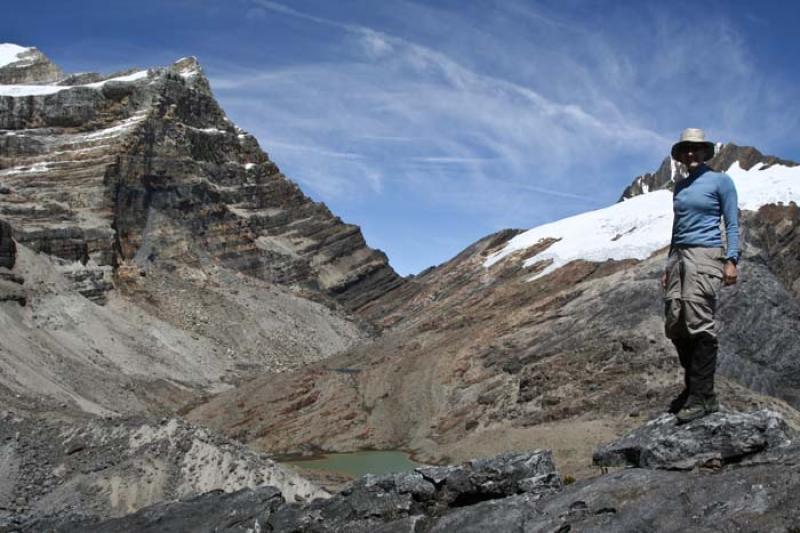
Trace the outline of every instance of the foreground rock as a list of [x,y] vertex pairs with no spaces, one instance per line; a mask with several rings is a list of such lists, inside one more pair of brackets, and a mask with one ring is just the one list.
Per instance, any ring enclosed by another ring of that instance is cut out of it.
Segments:
[[43,532],[65,532],[76,531],[100,533],[127,533],[204,532],[253,533],[274,510],[285,503],[280,491],[270,485],[249,490],[242,490],[231,493],[215,491],[177,502],[167,502],[154,505],[122,518],[114,519],[99,523],[89,518],[75,522],[63,523],[47,521],[35,525]]
[[475,460],[459,466],[437,467],[421,467],[411,472],[377,476],[367,475],[354,482],[349,488],[329,499],[318,499],[308,503],[285,503],[278,493],[266,487],[234,494],[212,493],[181,502],[157,505],[123,518],[97,523],[86,520],[36,523],[40,530],[114,533],[125,531],[224,531],[337,532],[408,531],[429,529],[437,517],[451,510],[490,500],[502,499],[524,493],[530,502],[561,490],[561,482],[549,451],[536,451],[522,454],[508,454],[489,459]]
[[[27,531],[41,531],[47,525],[82,519],[92,521],[125,515],[159,502],[176,500],[214,491],[232,492],[267,485],[276,487],[288,501],[300,501],[329,496],[326,492],[289,470],[235,442],[174,418],[153,422],[137,419],[110,421],[95,420],[69,424],[43,419],[23,419],[8,413],[0,417],[0,530],[24,525]],[[239,501],[221,493],[220,500],[228,502]]]
[[[748,413],[722,413],[676,428],[673,417],[660,417],[616,442],[602,448],[597,455],[607,464],[620,464],[619,458],[637,454],[624,451],[636,449],[641,457],[663,456],[661,463],[638,461],[649,468],[629,468],[562,487],[549,452],[533,452],[473,461],[460,466],[419,468],[407,473],[362,477],[342,492],[329,499],[302,503],[285,503],[281,495],[267,487],[230,494],[212,493],[175,503],[160,504],[116,520],[50,523],[36,531],[76,531],[115,533],[124,531],[327,532],[433,532],[486,533],[490,531],[558,532],[579,531],[603,532],[768,531],[795,531],[800,514],[800,447],[794,440],[797,435],[780,415],[765,410]],[[708,465],[695,458],[716,453],[727,460],[718,461],[715,469],[675,470],[671,465]],[[673,452],[656,452],[669,446],[675,444]],[[678,442],[670,441],[670,431]]]
[[691,469],[698,466],[719,466],[738,462],[759,452],[789,446],[797,436],[796,432],[791,430],[781,415],[768,409],[751,413],[738,413],[718,412],[685,425],[676,425],[676,416],[665,414],[651,421],[617,441],[599,448],[592,459],[597,466],[628,466],[644,468],[677,469]]
[[416,468],[413,472],[382,476],[366,476],[359,479],[348,489],[328,500],[312,502],[306,505],[290,505],[280,508],[267,522],[269,530],[276,531],[353,532],[378,530],[382,527],[412,531],[451,509],[471,505],[483,501],[503,498],[524,492],[534,499],[561,489],[561,481],[549,452],[536,451],[526,454],[506,454],[491,459],[475,460],[460,466]]

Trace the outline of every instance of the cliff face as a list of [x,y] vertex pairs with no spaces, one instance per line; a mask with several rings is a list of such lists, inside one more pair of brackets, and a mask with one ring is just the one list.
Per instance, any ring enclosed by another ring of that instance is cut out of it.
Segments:
[[353,311],[402,282],[382,252],[368,248],[358,227],[343,223],[323,205],[312,201],[271,162],[254,138],[231,123],[219,107],[197,62],[188,57],[167,68],[124,73],[105,79],[87,75],[62,81],[76,85],[7,85],[0,93],[0,186],[5,193],[0,198],[0,215],[13,226],[17,241],[32,249],[84,265],[96,282],[83,293],[102,303],[104,292],[112,288],[114,277],[132,280],[158,262],[191,264],[203,268],[215,263],[266,281],[303,288],[333,299]]
[[0,73],[15,69],[0,82],[0,262],[0,325],[4,331],[0,343],[0,402],[19,409],[81,411],[99,414],[170,412],[201,394],[219,391],[258,371],[291,369],[331,355],[370,334],[372,327],[356,314],[379,295],[403,284],[382,252],[368,248],[358,227],[344,223],[323,204],[312,201],[275,166],[253,137],[232,124],[215,100],[198,62],[187,57],[166,68],[127,71],[107,76],[96,74],[65,75],[36,50],[8,47],[0,51]]

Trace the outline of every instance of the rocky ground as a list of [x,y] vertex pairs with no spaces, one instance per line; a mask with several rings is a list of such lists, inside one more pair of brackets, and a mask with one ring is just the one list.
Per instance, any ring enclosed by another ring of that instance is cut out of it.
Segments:
[[[10,273],[24,283],[13,283],[11,292],[0,285],[0,294],[8,294],[0,305],[0,323],[4,337],[0,350],[0,396],[16,402],[18,410],[28,404],[33,412],[46,408],[100,414],[171,413],[193,399],[232,387],[240,378],[260,369],[287,370],[328,356],[367,336],[358,321],[282,287],[251,278],[242,278],[222,267],[205,272],[181,266],[173,270],[154,269],[145,281],[108,293],[106,305],[100,306],[75,292],[54,259],[19,245],[16,264]],[[14,299],[14,294],[24,299],[25,305]]]
[[248,489],[231,494],[211,493],[178,502],[158,504],[119,519],[104,520],[57,517],[24,524],[19,531],[154,532],[158,531],[393,532],[483,532],[487,530],[538,532],[594,531],[622,532],[645,531],[794,531],[800,514],[800,457],[799,434],[776,412],[765,410],[749,412],[720,412],[678,427],[672,414],[655,418],[617,441],[599,448],[594,457],[598,467],[626,466],[589,480],[564,483],[548,451],[509,454],[447,467],[421,467],[412,472],[361,478],[331,498],[302,502],[286,502],[279,491],[270,488]]
[[121,516],[161,501],[179,499],[216,490],[229,492],[266,485],[274,487],[289,501],[305,501],[329,494],[292,471],[279,466],[262,454],[256,453],[241,444],[175,418],[152,421],[143,418],[60,420],[53,416],[21,417],[12,412],[4,412],[0,417],[0,531],[5,531],[32,520],[55,520],[59,517],[89,517],[93,520]]
[[[682,378],[673,348],[663,334],[659,281],[665,250],[642,262],[572,263],[543,278],[528,282],[532,269],[521,268],[519,259],[484,268],[483,259],[514,234],[507,232],[484,239],[448,263],[429,272],[399,290],[405,293],[377,301],[386,329],[380,338],[275,380],[267,375],[220,394],[188,414],[192,421],[213,426],[260,449],[287,452],[321,449],[345,451],[367,447],[410,450],[423,461],[445,462],[535,446],[550,447],[565,472],[578,477],[592,476],[591,449],[663,410],[679,389]],[[747,215],[739,286],[723,290],[719,312],[721,321],[720,400],[739,409],[768,405],[788,413],[799,404],[795,392],[800,389],[795,347],[800,345],[798,301],[788,288],[800,275],[792,260],[794,207],[772,208],[769,224],[765,212]],[[778,220],[787,220],[791,229],[779,238],[773,236]]]

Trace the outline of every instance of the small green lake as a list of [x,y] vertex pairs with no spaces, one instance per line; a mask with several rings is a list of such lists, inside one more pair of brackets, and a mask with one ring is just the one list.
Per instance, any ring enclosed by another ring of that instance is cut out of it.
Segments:
[[328,471],[355,477],[367,474],[382,474],[396,472],[408,471],[420,465],[409,458],[409,454],[398,451],[362,451],[349,453],[333,453],[306,459],[297,459],[282,461],[282,463],[299,467]]

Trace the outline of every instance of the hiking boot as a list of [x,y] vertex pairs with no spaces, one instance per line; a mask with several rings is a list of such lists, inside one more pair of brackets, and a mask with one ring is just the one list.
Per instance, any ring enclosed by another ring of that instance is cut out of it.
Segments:
[[715,396],[704,400],[693,399],[687,402],[685,406],[677,412],[676,417],[679,424],[684,424],[703,417],[709,414],[719,411],[719,404]]
[[720,405],[715,394],[714,396],[706,400],[704,404],[706,409],[706,413],[709,414],[720,411]]
[[684,388],[670,403],[669,407],[667,412],[671,414],[677,414],[686,404],[689,397],[688,389]]

